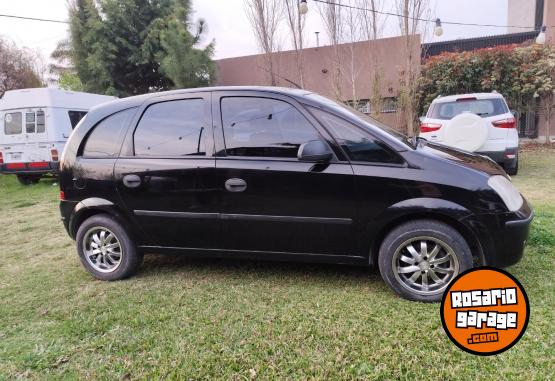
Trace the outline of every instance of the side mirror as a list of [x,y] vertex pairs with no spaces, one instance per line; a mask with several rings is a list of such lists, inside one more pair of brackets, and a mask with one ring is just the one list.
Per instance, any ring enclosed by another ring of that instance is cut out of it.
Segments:
[[423,116],[419,117],[419,121],[422,122],[423,122],[426,117],[424,114]]
[[300,161],[315,162],[328,162],[333,158],[333,153],[327,144],[319,140],[314,140],[302,144],[299,148],[297,157]]
[[518,119],[519,115],[519,112],[515,110],[511,110],[511,114],[512,113],[514,117]]

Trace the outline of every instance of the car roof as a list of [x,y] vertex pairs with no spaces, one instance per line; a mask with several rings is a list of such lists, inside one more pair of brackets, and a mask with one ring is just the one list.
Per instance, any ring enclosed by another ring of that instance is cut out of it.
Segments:
[[503,97],[500,93],[494,92],[488,93],[476,93],[458,94],[446,96],[439,96],[438,98],[434,99],[432,103],[437,103],[452,102],[458,100],[456,99],[465,98],[488,99],[492,99],[494,98],[499,99],[503,99]]

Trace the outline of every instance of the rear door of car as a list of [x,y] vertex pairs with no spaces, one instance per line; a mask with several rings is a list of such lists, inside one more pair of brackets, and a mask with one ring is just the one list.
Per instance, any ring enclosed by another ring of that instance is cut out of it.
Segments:
[[317,254],[346,259],[352,255],[356,232],[355,224],[356,216],[353,172],[349,162],[341,162],[335,158],[328,164],[301,161],[296,157],[300,144],[313,140],[321,140],[330,144],[331,139],[312,116],[291,97],[266,92],[246,91],[222,91],[214,93],[213,102],[214,124],[219,127],[215,130],[217,187],[221,190],[221,216],[224,247],[230,250],[257,252],[262,256],[279,257],[279,253],[304,255]]
[[199,92],[153,98],[141,107],[135,122],[135,126],[128,131],[122,153],[115,166],[115,179],[116,187],[127,209],[146,234],[149,245],[159,247],[212,249],[218,247],[219,239],[218,191],[215,186],[215,167],[212,120],[210,100],[211,92]]

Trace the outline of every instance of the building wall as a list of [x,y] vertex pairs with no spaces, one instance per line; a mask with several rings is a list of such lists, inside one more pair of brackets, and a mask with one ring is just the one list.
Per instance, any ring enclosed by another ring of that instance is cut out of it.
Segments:
[[[380,68],[381,83],[380,90],[381,96],[385,98],[398,96],[399,80],[405,60],[405,40],[402,36],[371,41],[366,41],[339,45],[337,55],[332,46],[325,46],[317,48],[308,48],[303,50],[304,88],[332,98],[344,101],[370,99],[372,92],[372,75],[374,66]],[[270,85],[271,81],[267,66],[263,55],[248,56],[224,59],[217,61],[218,71],[217,84],[225,86],[234,85]],[[295,87],[294,83],[300,85],[300,80],[297,69],[294,51],[286,51],[273,54],[274,71],[277,75],[277,86]],[[414,58],[415,65],[420,66],[420,35],[410,37],[410,51]],[[384,122],[396,127],[400,125],[400,118],[397,112],[388,112],[381,115]],[[338,76],[333,74],[335,57],[339,57],[341,71],[339,75],[339,92],[335,91],[334,81]]]
[[[536,0],[508,0],[508,16],[507,25],[516,26],[528,27],[532,28],[535,27],[536,4]],[[514,33],[523,32],[523,29],[519,28],[507,28],[507,33]]]

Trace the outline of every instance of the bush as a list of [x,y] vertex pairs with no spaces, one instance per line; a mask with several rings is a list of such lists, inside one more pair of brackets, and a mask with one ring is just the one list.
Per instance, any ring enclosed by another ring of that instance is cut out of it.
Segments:
[[421,77],[417,94],[419,111],[425,112],[435,97],[462,93],[483,92],[496,91],[504,95],[512,109],[524,111],[538,108],[541,100],[547,99],[551,100],[554,90],[555,48],[549,45],[539,45],[535,44],[530,46],[507,45],[464,52],[446,53],[431,57],[424,62],[421,72]]

